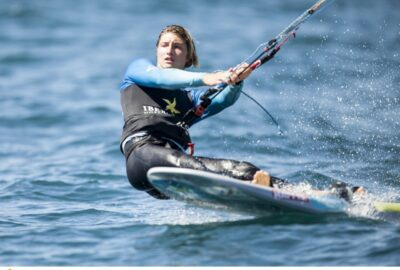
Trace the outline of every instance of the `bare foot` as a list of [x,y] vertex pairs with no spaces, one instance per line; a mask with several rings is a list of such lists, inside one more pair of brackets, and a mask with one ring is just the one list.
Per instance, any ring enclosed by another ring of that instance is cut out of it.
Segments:
[[365,187],[359,186],[361,187],[356,187],[352,189],[353,193],[355,194],[362,195],[367,193],[366,189],[363,188]]
[[258,171],[254,174],[253,179],[251,182],[253,184],[255,184],[272,187],[269,174],[265,171],[259,170],[261,171]]

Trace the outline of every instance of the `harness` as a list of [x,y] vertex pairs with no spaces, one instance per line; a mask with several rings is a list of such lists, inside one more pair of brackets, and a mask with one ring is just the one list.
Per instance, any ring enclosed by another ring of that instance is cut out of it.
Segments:
[[187,129],[194,124],[197,120],[201,118],[208,106],[211,104],[212,100],[211,96],[218,92],[219,90],[215,88],[210,88],[200,97],[201,101],[199,105],[195,106],[186,113],[182,119],[183,120],[179,122],[176,124],[182,127],[182,128]]

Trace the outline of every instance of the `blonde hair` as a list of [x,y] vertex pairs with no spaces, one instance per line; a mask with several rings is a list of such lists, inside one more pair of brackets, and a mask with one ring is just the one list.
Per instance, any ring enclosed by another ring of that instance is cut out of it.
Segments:
[[158,48],[159,42],[163,34],[168,33],[173,33],[177,35],[182,39],[185,41],[187,48],[187,57],[186,61],[185,68],[187,68],[191,66],[198,67],[199,63],[195,45],[192,37],[188,31],[183,27],[178,25],[168,25],[163,29],[159,35],[156,45]]

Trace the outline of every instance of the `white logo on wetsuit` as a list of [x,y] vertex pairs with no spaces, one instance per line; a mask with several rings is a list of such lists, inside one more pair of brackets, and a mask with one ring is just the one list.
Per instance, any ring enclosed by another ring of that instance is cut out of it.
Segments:
[[143,113],[146,114],[159,114],[171,116],[171,114],[170,114],[164,110],[158,107],[156,107],[148,105],[143,105]]

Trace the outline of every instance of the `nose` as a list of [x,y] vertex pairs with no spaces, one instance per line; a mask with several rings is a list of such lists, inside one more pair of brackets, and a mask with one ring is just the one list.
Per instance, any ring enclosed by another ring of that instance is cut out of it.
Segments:
[[173,45],[171,42],[167,47],[167,52],[168,54],[172,54],[173,50]]

